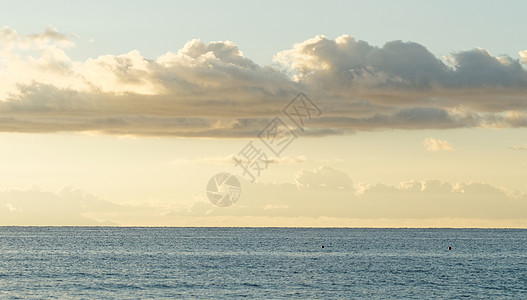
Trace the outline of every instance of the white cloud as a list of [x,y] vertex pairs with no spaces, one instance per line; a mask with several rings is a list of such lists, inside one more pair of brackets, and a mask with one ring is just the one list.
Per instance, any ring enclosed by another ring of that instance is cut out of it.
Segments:
[[13,29],[9,27],[5,26],[0,29],[0,39],[4,45],[4,47],[10,48],[19,47],[25,50],[31,49],[36,46],[43,47],[52,44],[56,44],[62,47],[71,47],[75,45],[66,35],[59,32],[58,29],[50,25],[45,28],[45,29],[42,33],[36,34],[32,34],[21,36]]
[[527,64],[527,50],[523,50],[525,51],[520,51],[519,54],[521,58],[521,60],[523,64]]
[[427,151],[450,151],[454,150],[454,149],[451,144],[447,141],[430,137],[425,139],[423,143]]

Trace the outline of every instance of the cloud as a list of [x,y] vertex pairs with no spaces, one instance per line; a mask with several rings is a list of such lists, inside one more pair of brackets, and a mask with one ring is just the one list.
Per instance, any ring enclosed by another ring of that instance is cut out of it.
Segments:
[[137,226],[160,225],[173,224],[174,220],[167,216],[167,212],[176,211],[188,216],[188,206],[175,203],[167,203],[149,200],[145,203],[125,204],[117,204],[80,189],[72,187],[66,187],[58,191],[50,191],[35,186],[25,189],[12,189],[0,190],[0,225],[7,226],[109,226],[122,225]]
[[300,187],[305,188],[316,188],[339,189],[352,189],[352,182],[347,174],[326,166],[321,166],[313,170],[303,170],[297,173],[295,179],[296,184]]
[[319,36],[294,45],[292,49],[279,52],[275,57],[276,61],[296,72],[295,80],[319,84],[330,84],[340,92],[364,87],[403,88],[415,91],[437,87],[443,87],[470,88],[488,86],[510,87],[514,86],[526,88],[527,80],[527,72],[521,66],[519,61],[507,56],[494,56],[486,50],[479,48],[467,51],[456,52],[446,57],[446,62],[438,58],[423,46],[415,42],[389,41],[382,47],[376,47],[347,35],[331,40],[324,36]]
[[[526,127],[527,93],[527,72],[518,59],[507,56],[495,56],[482,48],[457,52],[439,59],[422,45],[413,42],[391,41],[379,48],[345,34],[335,39],[320,36],[295,44],[292,48],[276,53],[275,60],[281,67],[260,66],[247,57],[230,41],[205,42],[198,40],[190,40],[180,50],[166,53],[154,59],[144,57],[137,49],[118,55],[109,54],[81,61],[71,60],[66,51],[75,45],[68,36],[52,26],[37,34],[21,35],[9,27],[0,29],[0,126],[2,132],[31,132],[86,131],[120,135],[205,137],[254,137],[274,116],[283,116],[281,111],[298,92],[303,91],[322,109],[322,117],[311,120],[307,134],[316,135],[343,134],[366,130],[403,129],[436,129],[478,127]],[[525,64],[526,52],[522,50],[520,57]]]
[[59,45],[63,47],[71,47],[75,45],[66,35],[59,32],[58,29],[50,25],[48,25],[42,33],[36,34],[30,34],[25,36],[21,36],[13,29],[9,27],[5,26],[0,29],[0,39],[5,47],[11,48],[14,47],[18,47],[26,50],[34,47],[38,47],[42,48],[46,45],[55,44]]
[[339,89],[354,88],[357,83],[372,86],[387,84],[391,86],[402,86],[406,85],[416,87],[426,86],[445,77],[449,68],[421,45],[414,43],[406,43],[399,41],[392,41],[385,44],[382,48],[374,47],[363,41],[358,41],[347,35],[343,35],[334,40],[329,39],[324,36],[319,36],[294,45],[293,49],[282,51],[275,56],[275,61],[287,66],[297,72],[296,80],[322,84],[326,85],[333,81],[333,87]]
[[[234,159],[235,155],[229,155],[224,157],[208,157],[192,159],[177,159],[172,161],[173,164],[224,164],[233,165],[237,163]],[[280,157],[270,157],[261,161],[268,164],[300,164],[308,162],[308,160],[306,156],[301,155],[294,158],[286,156]],[[247,163],[248,161],[242,158],[236,158],[242,163]]]
[[517,211],[527,209],[527,196],[523,194],[515,194],[487,184],[474,182],[466,183],[461,182],[453,184],[428,179],[423,181],[415,181],[409,185],[415,188],[407,188],[409,183],[401,183],[400,187],[389,186],[378,184],[365,190],[361,197],[367,200],[370,207],[375,209],[366,213],[376,216],[403,218],[431,218],[442,217],[496,219],[517,218],[527,218],[526,213]]
[[[444,182],[434,179],[414,180],[394,185],[388,185],[380,183],[373,185],[358,184],[357,188],[351,185],[351,180],[346,173],[322,166],[313,170],[303,170],[297,174],[295,182],[278,184],[264,183],[250,183],[242,180],[242,196],[236,204],[227,208],[218,208],[206,201],[201,201],[188,210],[193,217],[228,218],[241,218],[249,216],[256,218],[289,218],[289,226],[295,226],[295,218],[337,218],[350,220],[346,226],[350,226],[359,220],[407,220],[411,219],[420,221],[446,219],[451,218],[478,221],[484,223],[492,220],[500,224],[505,224],[507,220],[516,220],[527,227],[527,194],[515,193],[483,183],[473,182],[460,182],[454,183]],[[173,211],[170,215],[182,217],[185,213]],[[441,227],[446,225],[439,223],[435,225]]]
[[204,195],[198,193],[192,196],[192,202],[149,202],[123,205],[114,203],[79,189],[69,187],[57,192],[47,191],[37,188],[0,190],[0,225],[106,225],[161,226],[228,226],[276,226],[361,226],[380,226],[385,223],[391,226],[431,226],[435,227],[456,226],[504,226],[527,227],[527,194],[512,192],[485,183],[473,182],[448,183],[433,179],[413,180],[394,185],[379,184],[371,185],[360,183],[354,186],[346,172],[322,166],[311,170],[301,170],[292,183],[251,183],[240,178],[243,196],[232,206],[220,208],[210,203]]
[[523,50],[525,51],[520,51],[519,54],[521,58],[521,60],[523,64],[527,64],[527,50]]
[[96,212],[113,212],[127,209],[126,207],[114,204],[84,191],[71,187],[67,187],[57,192],[45,191],[37,187],[33,187],[28,189],[13,189],[0,191],[0,219],[2,225],[110,225],[115,223],[103,220],[97,220],[87,217],[86,214]]
[[454,149],[451,144],[447,141],[429,137],[424,140],[424,145],[426,149],[426,150],[435,152],[436,151],[450,151],[454,150]]
[[523,146],[518,146],[508,147],[513,150],[523,151],[527,151],[527,145],[521,145]]

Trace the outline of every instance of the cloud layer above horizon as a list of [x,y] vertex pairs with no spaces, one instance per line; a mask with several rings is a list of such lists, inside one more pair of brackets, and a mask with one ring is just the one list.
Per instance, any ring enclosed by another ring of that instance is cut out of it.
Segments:
[[0,132],[37,132],[86,131],[123,135],[207,137],[254,137],[300,90],[305,93],[322,109],[323,115],[311,123],[309,133],[322,135],[351,133],[362,130],[467,128],[476,127],[527,127],[527,50],[519,49],[519,60],[508,56],[496,56],[481,48],[457,52],[438,58],[422,45],[413,42],[391,41],[379,48],[345,34],[333,40],[320,36],[295,44],[292,48],[278,53],[274,56],[275,66],[262,66],[245,57],[234,43],[227,41],[205,43],[198,40],[189,41],[179,51],[166,53],[155,59],[144,58],[137,49],[121,55],[105,55],[77,62],[67,55],[68,48],[75,47],[75,37],[62,33],[50,26],[40,34],[21,35],[10,27],[0,28]]
[[[510,226],[525,227],[527,223],[527,194],[510,191],[487,184],[475,182],[462,182],[452,183],[431,179],[406,181],[396,185],[354,183],[347,173],[323,165],[312,170],[300,170],[291,183],[252,183],[242,180],[243,198],[231,207],[217,207],[210,203],[203,194],[194,194],[192,201],[185,204],[171,203],[152,203],[118,204],[76,188],[66,187],[56,193],[38,188],[0,190],[0,221],[2,225],[104,225],[179,226],[185,225],[200,226],[237,225],[252,226],[259,224],[276,224],[276,218],[280,218],[282,226],[310,226],[318,218],[325,218],[324,226],[359,226],[370,221],[392,220],[391,226],[404,226],[406,220],[448,220],[435,226],[467,226],[473,220],[478,227],[487,224],[491,227]],[[456,225],[447,219],[456,219],[464,221]],[[219,221],[228,223],[213,223]]]

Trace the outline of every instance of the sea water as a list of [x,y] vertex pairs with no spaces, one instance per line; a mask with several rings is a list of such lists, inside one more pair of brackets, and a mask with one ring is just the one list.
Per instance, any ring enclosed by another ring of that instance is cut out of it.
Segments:
[[303,228],[158,228],[86,227],[0,227],[0,298],[118,299],[135,298],[303,298],[358,298],[362,299],[403,298],[496,298],[527,299],[527,230],[513,229],[337,229]]

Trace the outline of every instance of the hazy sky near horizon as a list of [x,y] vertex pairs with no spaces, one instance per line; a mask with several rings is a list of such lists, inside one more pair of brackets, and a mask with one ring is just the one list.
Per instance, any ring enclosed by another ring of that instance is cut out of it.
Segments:
[[[524,1],[433,1],[286,1],[247,2],[181,1],[19,1],[6,4],[0,14],[0,144],[0,225],[88,225],[95,224],[184,226],[412,226],[527,227],[527,45],[522,37],[527,6]],[[204,188],[211,177],[221,171],[236,174],[242,183],[242,194],[236,205],[220,208],[209,203]],[[256,136],[277,115],[299,136],[276,158]],[[268,153],[267,167],[253,184],[232,159],[251,141]],[[299,92],[304,92],[322,112],[307,122],[303,132],[281,111]]]

